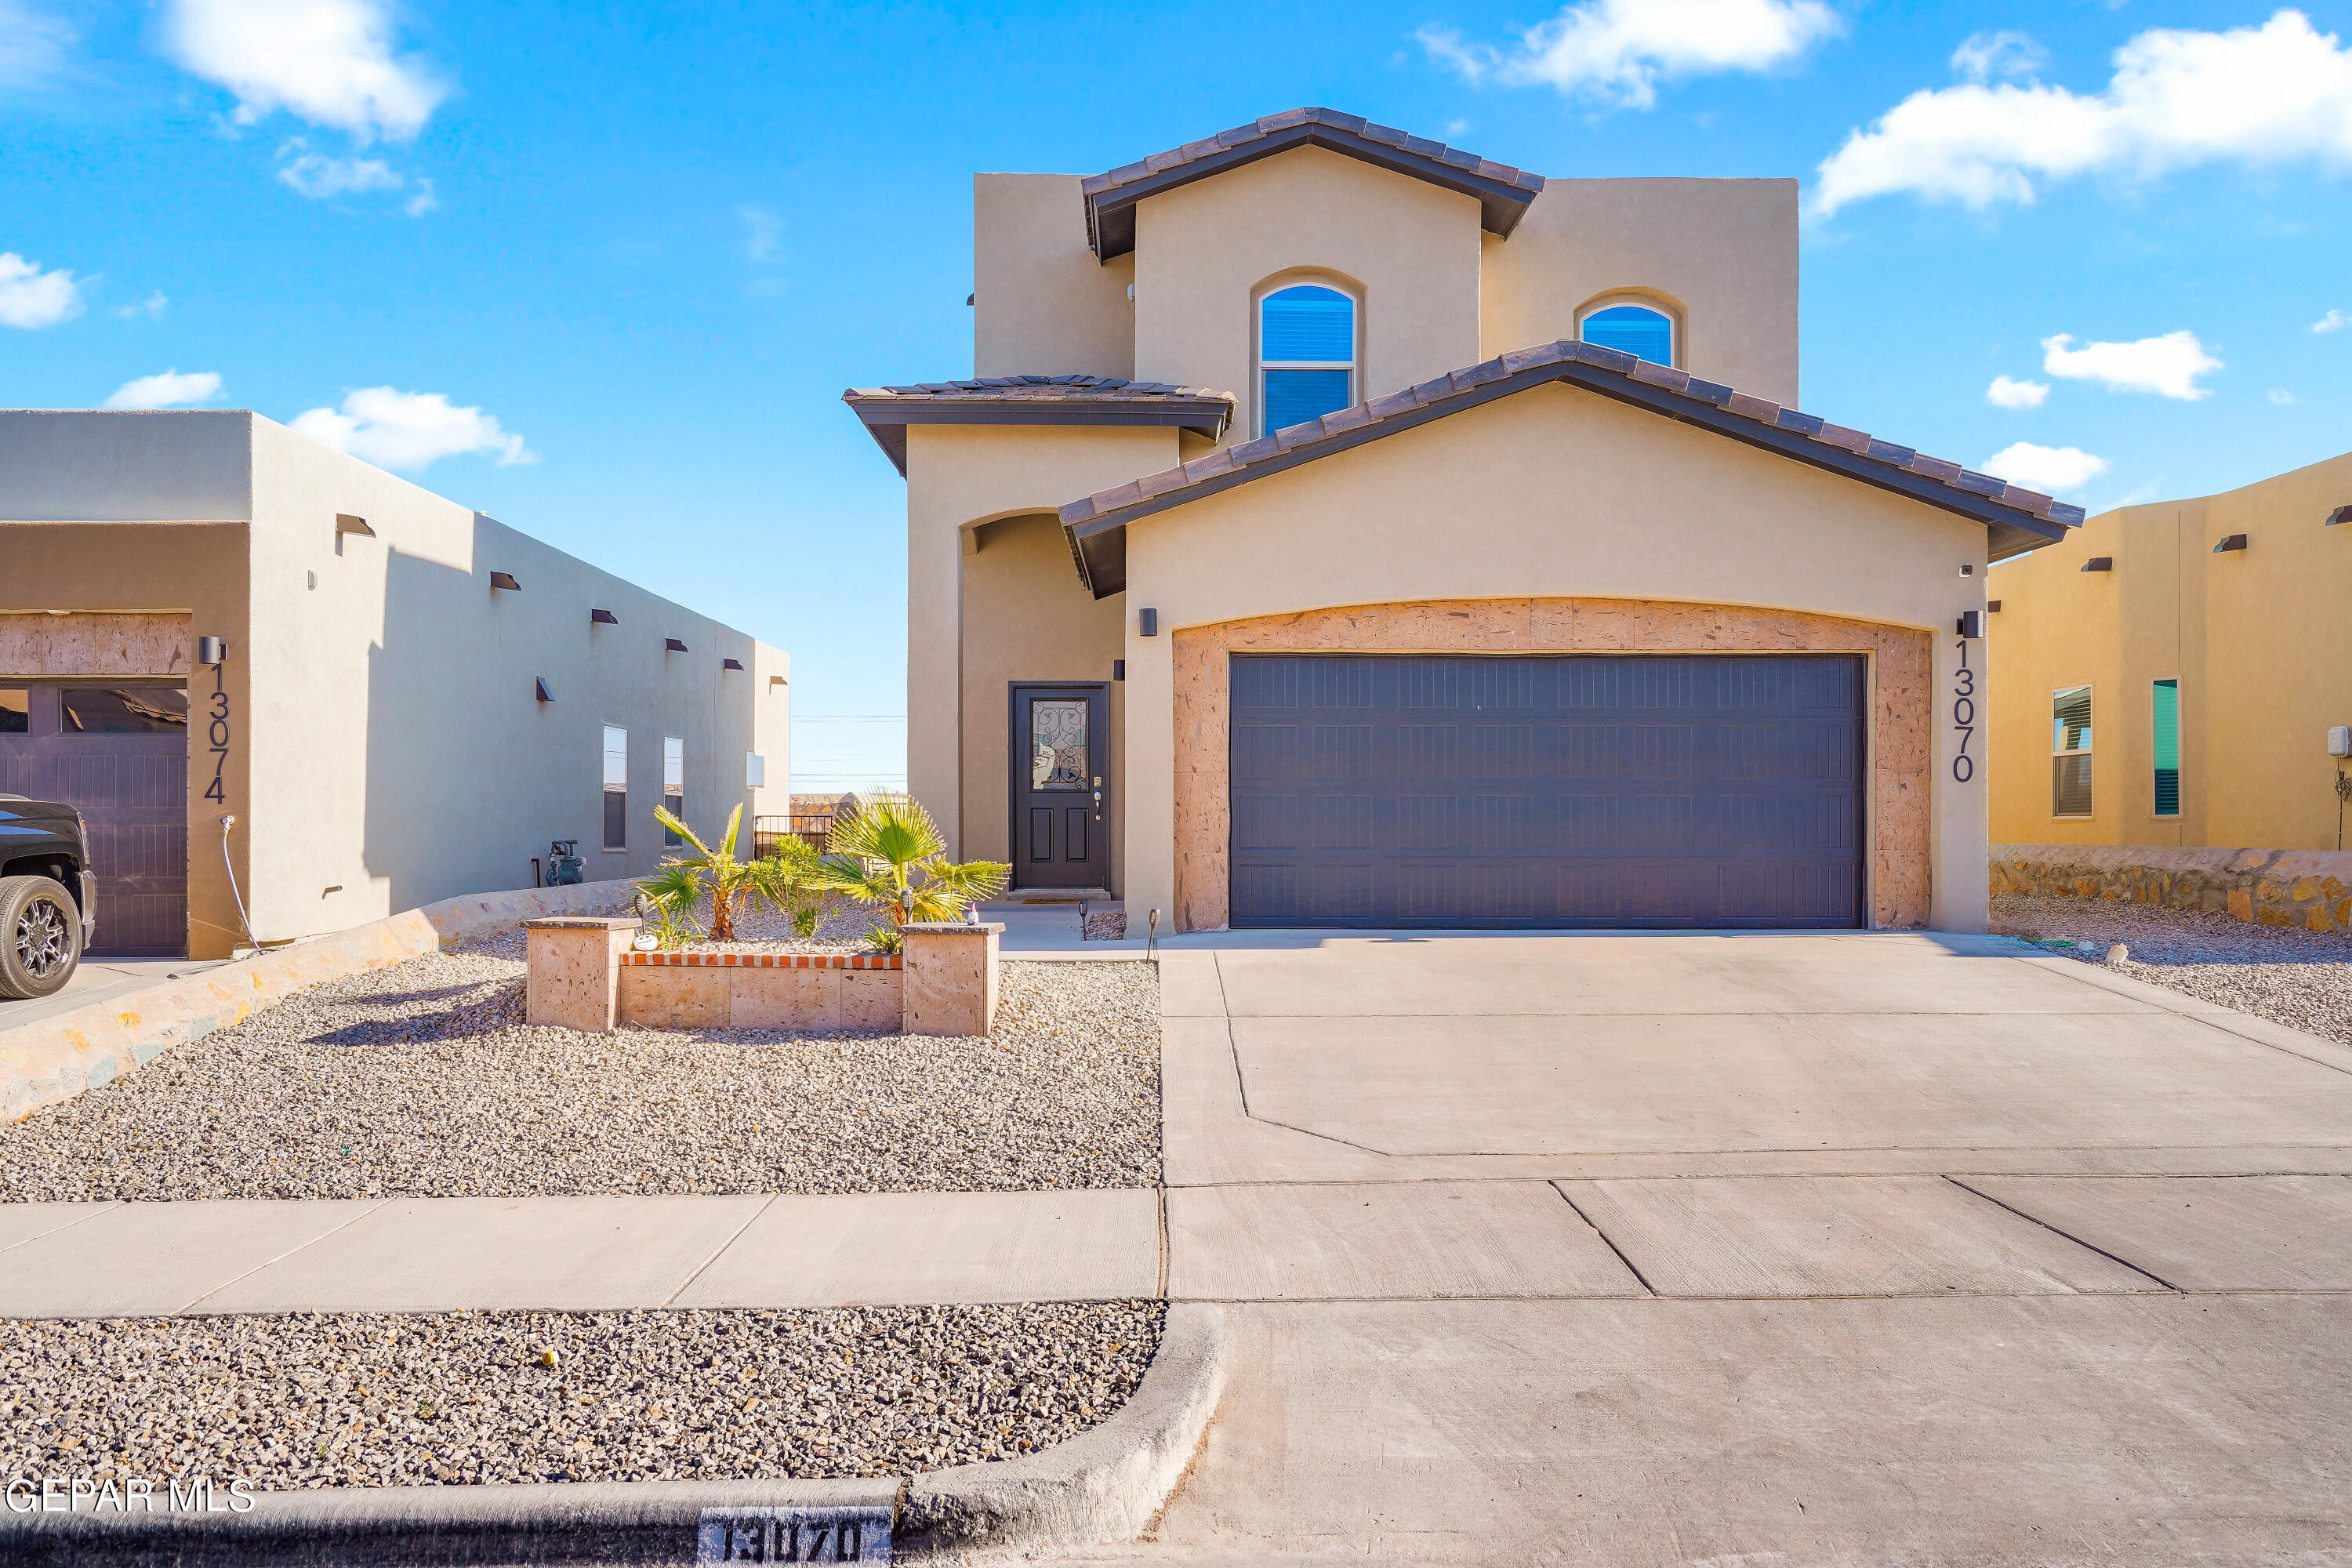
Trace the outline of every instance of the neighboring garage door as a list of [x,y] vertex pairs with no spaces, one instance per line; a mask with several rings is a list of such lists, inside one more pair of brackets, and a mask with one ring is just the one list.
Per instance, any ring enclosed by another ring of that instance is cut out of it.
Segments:
[[1850,656],[1234,656],[1232,661],[1231,922],[1238,926],[1484,927],[1854,927],[1863,923],[1864,661]]

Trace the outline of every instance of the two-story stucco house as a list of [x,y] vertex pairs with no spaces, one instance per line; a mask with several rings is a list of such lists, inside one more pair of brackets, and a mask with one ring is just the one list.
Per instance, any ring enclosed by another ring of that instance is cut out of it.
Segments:
[[1988,563],[2062,538],[2080,510],[1798,411],[1797,188],[1791,180],[1546,179],[1324,109],[1286,111],[1096,176],[980,174],[975,184],[975,377],[846,393],[845,399],[908,481],[909,781],[961,855],[1010,860],[1017,889],[1101,889],[1179,931],[1234,926],[1977,927],[1984,919],[1986,812],[1975,633]]

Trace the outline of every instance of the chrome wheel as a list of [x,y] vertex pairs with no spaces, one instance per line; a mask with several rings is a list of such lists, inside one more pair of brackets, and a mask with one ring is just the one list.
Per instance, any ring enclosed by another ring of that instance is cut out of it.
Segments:
[[36,899],[26,903],[19,914],[14,937],[16,953],[20,966],[36,980],[45,980],[56,973],[70,960],[71,942],[66,913],[47,899]]

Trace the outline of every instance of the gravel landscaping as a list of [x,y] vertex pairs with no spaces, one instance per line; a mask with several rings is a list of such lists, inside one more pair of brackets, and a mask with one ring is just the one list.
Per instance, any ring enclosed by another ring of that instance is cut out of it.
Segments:
[[0,1480],[72,1475],[95,1479],[247,1479],[257,1489],[547,1481],[876,1477],[1011,1458],[1076,1435],[1109,1416],[1135,1390],[1157,1345],[1164,1309],[1154,1301],[773,1311],[483,1312],[425,1316],[357,1314],[46,1321],[10,1324],[0,1339]]
[[329,983],[163,1057],[127,1077],[0,1128],[0,1202],[145,1199],[870,1192],[1150,1186],[1160,1179],[1158,980],[1150,964],[1004,962],[997,1030],[985,1039],[625,1028],[606,1036],[525,1026],[520,933]]
[[[2089,947],[2057,951],[2159,985],[2343,1043],[2352,1044],[2352,936],[2249,924],[2226,914],[2191,912],[2154,905],[2055,897],[2000,896],[1992,900],[1991,930],[2052,942],[2088,942]],[[2118,942],[2126,948],[2126,959],[2108,964],[2105,953]]]

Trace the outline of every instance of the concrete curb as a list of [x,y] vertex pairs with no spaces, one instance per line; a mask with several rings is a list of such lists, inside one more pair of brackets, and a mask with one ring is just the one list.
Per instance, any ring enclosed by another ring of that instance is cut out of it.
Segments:
[[165,1051],[242,1021],[289,994],[346,974],[398,963],[534,917],[608,910],[627,902],[633,883],[611,881],[546,889],[460,896],[126,994],[0,1032],[0,1121],[13,1121],[132,1072]]
[[1212,1304],[1171,1304],[1160,1345],[1136,1394],[1101,1426],[1023,1459],[961,1467],[908,1479],[782,1481],[657,1482],[350,1489],[255,1493],[247,1512],[0,1512],[0,1561],[34,1568],[102,1561],[122,1568],[366,1568],[394,1564],[621,1564],[695,1563],[703,1509],[858,1508],[898,1510],[896,1554],[911,1557],[1021,1553],[1132,1539],[1150,1524],[1197,1450],[1223,1390],[1226,1361],[1225,1310]]
[[1171,1303],[1156,1356],[1136,1394],[1103,1426],[1021,1460],[956,1468],[913,1478],[904,1497],[900,1542],[914,1550],[944,1552],[984,1552],[991,1555],[1131,1540],[1154,1520],[1197,1450],[1223,1389],[1227,1357],[1225,1309],[1211,1303]]

